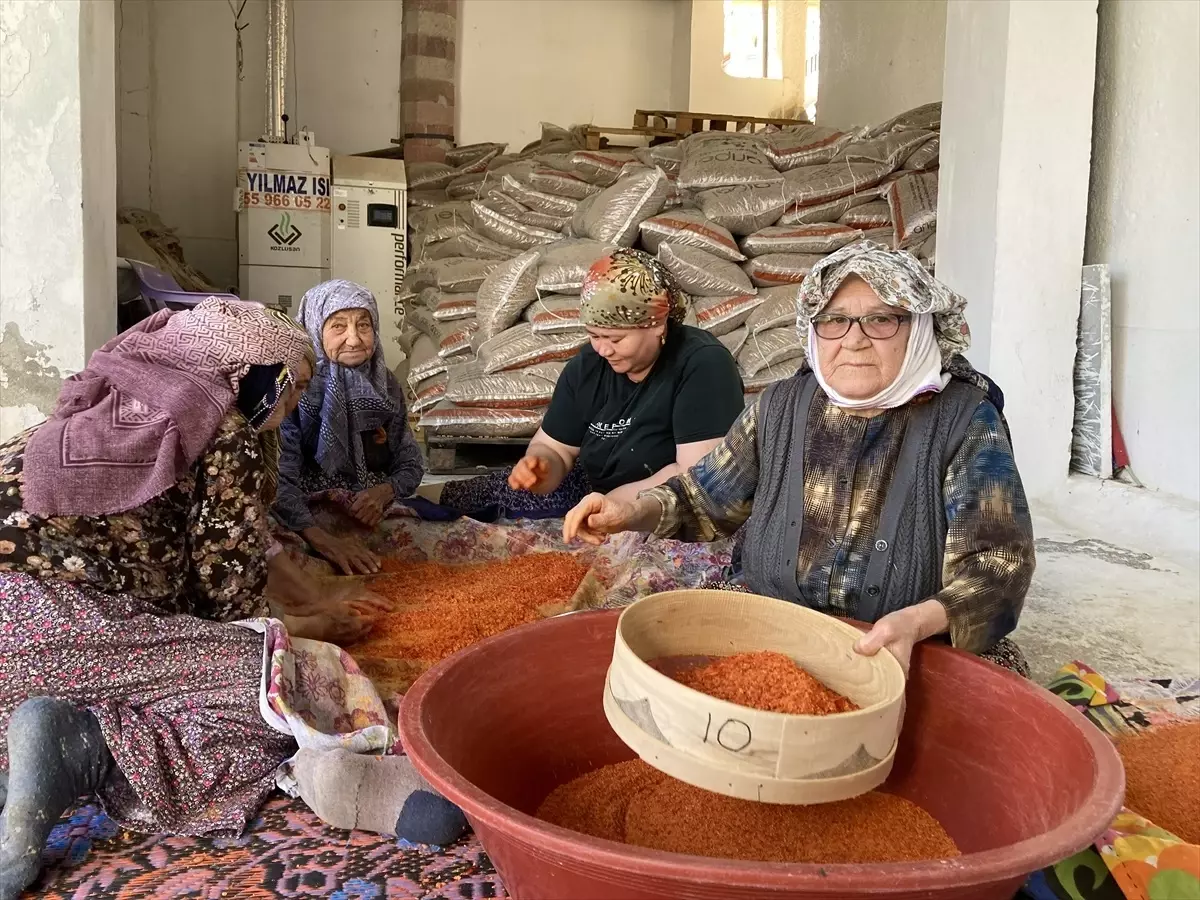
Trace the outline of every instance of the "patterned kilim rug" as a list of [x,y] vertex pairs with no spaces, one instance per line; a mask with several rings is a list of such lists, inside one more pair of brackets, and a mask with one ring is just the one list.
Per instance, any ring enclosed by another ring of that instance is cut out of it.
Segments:
[[325,827],[300,801],[278,797],[268,802],[259,816],[240,838],[218,840],[149,836],[121,831],[96,805],[81,807],[53,832],[46,854],[47,871],[30,896],[79,900],[101,898],[172,900],[179,898],[253,900],[261,898],[329,898],[333,900],[379,900],[395,898],[430,900],[470,900],[508,896],[479,842],[472,837],[445,849],[419,846],[360,832],[346,832]]

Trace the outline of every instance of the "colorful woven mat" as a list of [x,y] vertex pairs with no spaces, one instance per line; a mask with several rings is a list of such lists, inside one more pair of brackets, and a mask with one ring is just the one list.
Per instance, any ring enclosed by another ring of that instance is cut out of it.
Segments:
[[[1127,808],[1117,815],[1109,829],[1089,848],[1030,877],[1021,894],[1031,900],[1200,900],[1200,846],[1188,844]],[[1112,738],[1200,719],[1200,678],[1109,680],[1080,662],[1064,665],[1047,688],[1076,708]]]

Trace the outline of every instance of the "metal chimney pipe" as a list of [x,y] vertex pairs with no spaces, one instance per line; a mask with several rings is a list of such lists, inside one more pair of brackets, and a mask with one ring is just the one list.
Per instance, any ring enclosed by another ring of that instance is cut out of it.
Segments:
[[283,143],[287,141],[286,124],[283,120],[286,110],[288,35],[289,26],[287,0],[267,0],[266,38],[267,42],[266,63],[266,92],[264,142]]

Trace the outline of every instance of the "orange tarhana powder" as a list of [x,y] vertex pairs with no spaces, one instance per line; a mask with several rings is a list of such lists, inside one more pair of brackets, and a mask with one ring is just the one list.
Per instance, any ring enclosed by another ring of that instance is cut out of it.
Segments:
[[732,798],[699,789],[657,771],[639,759],[599,768],[556,788],[538,808],[538,819],[591,836],[656,850],[726,859],[821,864],[897,862],[951,858],[960,855],[957,846],[937,820],[918,805],[896,795],[874,791],[849,800],[809,806],[779,805]]
[[825,715],[854,711],[860,708],[847,698],[827,687],[784,654],[770,651],[758,651],[731,655],[673,674],[674,679],[685,686],[722,700],[758,710],[797,715]]
[[398,611],[382,616],[369,637],[350,648],[355,657],[436,662],[487,637],[563,610],[578,589],[589,569],[567,553],[535,553],[495,562],[454,566],[433,562],[406,562],[384,559],[382,574],[369,580],[368,588],[398,603]]

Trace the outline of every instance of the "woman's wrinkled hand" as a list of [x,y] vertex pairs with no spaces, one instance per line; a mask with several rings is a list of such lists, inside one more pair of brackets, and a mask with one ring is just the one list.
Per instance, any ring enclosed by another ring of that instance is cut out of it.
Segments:
[[348,609],[364,615],[375,616],[391,613],[396,610],[396,602],[370,590],[355,580],[347,583],[334,585],[326,590],[326,602],[328,607],[334,611]]
[[379,573],[381,565],[379,559],[353,538],[338,538],[319,528],[314,528],[304,531],[303,535],[310,545],[323,557],[343,573],[349,575],[361,574],[366,575]]
[[340,611],[329,611],[309,616],[298,617],[288,616],[283,620],[290,636],[330,643],[345,647],[363,640],[370,634],[375,622],[374,618],[348,608]]
[[949,623],[945,608],[939,601],[930,599],[911,607],[904,608],[883,616],[873,626],[855,645],[855,651],[866,656],[873,656],[881,649],[888,649],[900,664],[907,678],[909,671],[913,649],[916,643],[945,631]]
[[571,543],[578,539],[589,544],[598,545],[603,543],[609,535],[629,530],[637,511],[633,504],[617,500],[600,493],[591,493],[568,513],[564,521],[563,542]]
[[550,476],[550,466],[547,461],[534,454],[527,454],[513,467],[508,479],[508,484],[511,489],[538,493],[538,488],[545,484]]
[[349,510],[349,514],[360,523],[369,528],[375,528],[382,520],[395,497],[395,491],[391,484],[385,482],[356,494]]

